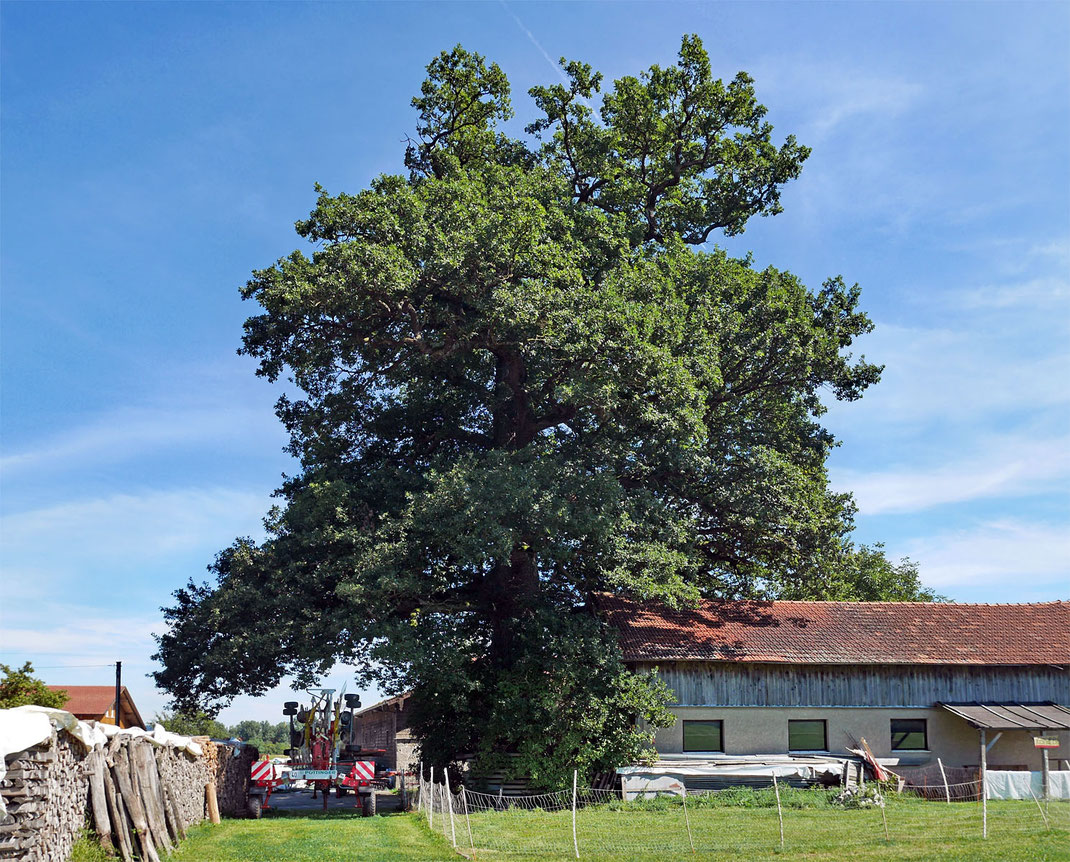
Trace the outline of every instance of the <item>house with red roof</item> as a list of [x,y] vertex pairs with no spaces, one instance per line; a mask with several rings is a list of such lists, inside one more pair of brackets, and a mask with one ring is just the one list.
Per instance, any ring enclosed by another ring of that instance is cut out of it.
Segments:
[[[51,691],[66,691],[70,698],[62,708],[81,720],[93,720],[108,724],[116,724],[115,715],[115,686],[90,686],[48,685]],[[120,693],[119,727],[124,728],[137,727],[144,728],[144,722],[126,687],[122,685]]]
[[1056,764],[1070,758],[1070,603],[980,604],[886,602],[702,601],[698,607],[677,609],[601,594],[594,599],[597,612],[617,631],[626,664],[638,671],[655,670],[674,693],[675,725],[658,731],[654,742],[662,758],[714,760],[736,756],[841,756],[858,749],[863,738],[877,758],[888,765],[921,766],[932,763],[960,767],[978,767],[985,749],[989,769],[1041,769],[1042,750],[1034,746],[1037,737],[1058,739],[1059,748],[1050,750]]

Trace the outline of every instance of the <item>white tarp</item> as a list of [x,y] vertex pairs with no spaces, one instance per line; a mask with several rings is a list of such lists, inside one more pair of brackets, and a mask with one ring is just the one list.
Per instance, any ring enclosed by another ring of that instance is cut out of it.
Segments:
[[[1039,771],[1032,772],[1020,771],[990,770],[986,772],[986,794],[988,799],[999,800],[1023,800],[1040,799],[1043,795],[1043,773]],[[1070,799],[1070,770],[1049,771],[1049,797],[1059,799]]]
[[774,775],[780,780],[797,779],[816,781],[827,775],[839,777],[843,768],[841,761],[815,761],[801,762],[794,760],[735,761],[727,759],[716,761],[690,761],[686,760],[660,761],[651,766],[637,766],[623,767],[616,770],[622,776],[622,789],[627,800],[648,794],[655,795],[659,792],[671,792],[680,795],[685,793],[683,776],[750,779],[766,778],[771,782]]
[[[120,734],[145,737],[152,743],[159,746],[171,745],[182,749],[195,756],[202,755],[202,748],[190,738],[171,733],[158,725],[151,734],[140,728],[121,729],[115,726],[91,721],[81,721],[72,714],[61,709],[32,705],[0,710],[0,781],[6,774],[6,758],[12,754],[25,750],[48,740],[54,727],[57,731],[65,731],[78,740],[88,750],[104,745],[110,737]],[[6,814],[6,808],[0,796],[0,815]]]

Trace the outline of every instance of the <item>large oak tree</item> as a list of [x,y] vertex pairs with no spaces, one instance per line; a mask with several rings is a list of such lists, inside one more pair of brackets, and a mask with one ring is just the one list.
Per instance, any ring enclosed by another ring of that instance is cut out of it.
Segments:
[[166,613],[171,629],[160,638],[158,683],[184,708],[216,707],[238,693],[260,693],[291,672],[307,683],[341,659],[392,691],[410,688],[425,758],[441,763],[472,753],[486,769],[507,761],[543,785],[638,756],[649,741],[636,717],[654,725],[667,721],[661,685],[626,673],[610,636],[587,610],[592,594],[603,591],[680,603],[704,596],[853,598],[872,590],[873,570],[903,587],[878,550],[861,559],[849,540],[854,504],[829,489],[825,462],[834,441],[819,423],[822,395],[856,400],[880,370],[846,351],[872,324],[858,308],[859,290],[836,277],[812,291],[787,271],[753,266],[704,244],[716,233],[739,234],[750,217],[779,213],[781,186],[798,176],[809,151],[790,137],[778,145],[747,74],[717,81],[698,37],[687,37],[675,65],[620,79],[603,95],[601,77],[583,63],[563,63],[568,82],[530,90],[540,116],[520,139],[502,134],[499,124],[511,117],[509,86],[501,68],[459,47],[434,59],[415,105],[420,120],[405,157],[407,175],[381,176],[357,195],[319,193],[316,209],[296,229],[311,245],[254,274],[242,294],[263,308],[246,322],[243,353],[258,359],[260,376],[290,379],[298,396],[276,406],[302,470],[283,485],[263,543],[240,540],[218,556],[214,583],[189,583]]

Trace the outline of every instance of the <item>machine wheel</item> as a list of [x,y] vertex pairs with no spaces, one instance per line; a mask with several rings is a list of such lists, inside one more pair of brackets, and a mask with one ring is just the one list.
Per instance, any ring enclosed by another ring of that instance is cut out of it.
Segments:
[[263,805],[263,800],[261,796],[258,795],[248,796],[247,807],[249,817],[253,819],[260,819],[262,815]]
[[366,817],[374,816],[376,812],[376,795],[374,789],[363,799],[362,810],[362,815]]
[[339,798],[343,797],[347,794],[347,790],[344,786],[338,785],[336,788],[336,797]]

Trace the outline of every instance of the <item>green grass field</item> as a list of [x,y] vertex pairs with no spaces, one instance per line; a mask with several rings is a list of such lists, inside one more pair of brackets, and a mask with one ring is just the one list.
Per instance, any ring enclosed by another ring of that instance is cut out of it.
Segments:
[[[1070,803],[1052,803],[1048,810],[1051,826],[1047,829],[1034,803],[989,803],[989,838],[981,839],[979,805],[964,803],[949,806],[915,801],[893,801],[886,808],[889,838],[885,840],[884,819],[879,809],[846,811],[821,805],[784,809],[785,847],[781,851],[777,810],[769,807],[697,806],[689,810],[691,841],[679,804],[595,806],[577,812],[577,831],[581,858],[601,862],[683,859],[807,860],[813,862],[840,860],[952,860],[990,862],[1070,862]],[[436,814],[435,829],[429,829],[425,817],[416,813],[363,818],[347,812],[266,816],[261,820],[226,820],[221,826],[197,825],[171,859],[175,862],[307,862],[455,859],[448,819]],[[476,859],[527,862],[574,858],[571,811],[512,810],[453,817],[459,850],[470,856],[473,843]],[[77,862],[103,859],[84,846],[73,858]]]

